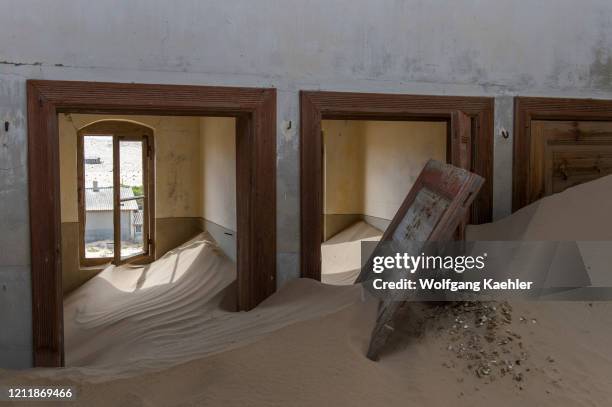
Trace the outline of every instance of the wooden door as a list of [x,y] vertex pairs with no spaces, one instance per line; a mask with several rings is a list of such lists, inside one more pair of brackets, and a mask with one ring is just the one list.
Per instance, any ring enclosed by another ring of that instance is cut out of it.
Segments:
[[[412,255],[417,255],[425,250],[428,241],[449,241],[485,181],[482,177],[451,165],[430,160],[424,168],[399,209],[356,281],[369,286],[374,279],[382,277],[373,272],[373,258],[384,252],[383,245],[392,245],[393,251],[398,248]],[[395,314],[403,304],[401,290],[390,290],[380,304],[376,324],[373,330],[367,354],[368,359],[376,360],[382,348],[393,331]],[[410,278],[411,270],[394,270],[398,281],[403,278]]]
[[529,160],[528,198],[530,203],[549,195],[560,192],[570,187],[608,175],[612,173],[612,121],[569,121],[535,120],[531,122],[531,153]]

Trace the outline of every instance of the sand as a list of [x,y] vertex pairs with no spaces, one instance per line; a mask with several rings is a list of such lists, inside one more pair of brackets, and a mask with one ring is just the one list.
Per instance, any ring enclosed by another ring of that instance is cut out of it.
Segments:
[[[537,320],[536,324],[518,324],[516,331],[523,335],[526,349],[530,356],[526,366],[533,370],[521,384],[503,377],[489,384],[476,376],[449,350],[446,332],[432,327],[420,336],[414,337],[405,332],[396,338],[392,353],[388,351],[380,362],[373,362],[363,357],[376,304],[357,302],[351,306],[331,315],[287,326],[256,342],[160,371],[99,383],[88,382],[84,376],[78,380],[36,378],[32,373],[0,374],[0,383],[57,383],[77,385],[80,399],[73,405],[94,406],[326,406],[476,406],[607,406],[611,396],[609,373],[612,368],[609,340],[612,334],[611,307],[607,304],[543,303],[515,305],[515,311]],[[326,289],[318,282],[302,280],[293,283],[282,296],[303,291],[317,292]]]
[[560,240],[599,241],[612,240],[612,176],[606,176],[593,181],[570,188],[560,193],[546,197],[516,212],[510,216],[493,223],[468,227],[467,234],[467,240]]
[[466,240],[515,240],[538,241],[576,241],[593,286],[612,287],[612,219],[612,176],[606,176],[593,181],[570,188],[560,193],[546,197],[516,212],[510,216],[493,223],[475,226],[469,225],[466,232]]
[[363,221],[359,221],[338,233],[329,239],[321,245],[321,281],[327,284],[340,285],[349,285],[354,283],[359,274],[361,267],[361,241],[378,241],[382,238],[383,232]]
[[252,312],[234,312],[229,305],[234,299],[235,264],[225,256],[209,234],[205,232],[146,267],[111,266],[67,297],[64,304],[66,355],[66,368],[61,373],[62,377],[86,375],[91,380],[103,380],[137,374],[145,370],[159,369],[179,363],[222,351],[257,340],[263,335],[288,324],[334,312],[354,302],[359,295],[359,287],[341,291],[328,286],[322,291],[304,289],[297,293],[289,287],[282,294],[269,299]]
[[[445,313],[414,307],[398,327],[379,363],[370,361],[364,355],[375,316],[377,304],[362,293],[360,286],[333,286],[301,279],[289,283],[253,311],[244,313],[233,313],[223,310],[222,289],[216,295],[205,287],[195,290],[212,299],[205,304],[194,300],[173,302],[170,295],[154,284],[142,291],[159,289],[164,307],[154,313],[129,311],[132,325],[144,324],[148,329],[129,327],[132,332],[151,336],[142,341],[126,336],[120,342],[129,344],[121,350],[108,351],[103,346],[111,337],[87,339],[109,354],[105,356],[83,350],[71,360],[92,363],[88,368],[75,367],[59,370],[0,371],[0,384],[71,384],[78,387],[78,400],[70,405],[97,406],[393,406],[573,406],[609,406],[612,399],[612,346],[612,304],[607,302],[517,302],[498,325],[494,341],[485,346],[496,348],[499,340],[500,360],[513,365],[513,374],[500,375],[496,370],[484,377],[475,374],[474,362],[455,350],[463,345],[464,332],[473,332],[476,314],[451,311]],[[612,201],[612,176],[548,198],[495,224],[470,228],[471,237],[487,235],[490,239],[534,238],[541,239],[610,239],[612,215],[589,200],[596,199],[603,208]],[[99,304],[103,312],[88,307],[77,321],[94,330],[107,329],[123,321],[109,315],[110,305]],[[220,287],[231,278],[216,275],[219,268],[232,272],[220,259],[216,267],[196,267],[201,278],[208,278]],[[184,255],[207,266],[218,254],[212,243],[205,243],[201,255]],[[180,318],[172,318],[166,306],[188,307],[193,302],[192,311],[183,310]],[[161,328],[155,321],[158,314],[166,317]],[[130,283],[115,283],[120,287],[134,287],[135,276]],[[141,299],[142,304],[154,304],[154,296]],[[181,278],[190,278],[187,270]]]

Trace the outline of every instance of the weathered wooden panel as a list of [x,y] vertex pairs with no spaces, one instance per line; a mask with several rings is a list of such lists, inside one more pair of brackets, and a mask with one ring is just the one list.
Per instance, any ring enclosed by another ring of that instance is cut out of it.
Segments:
[[[431,160],[426,165],[381,239],[381,243],[388,242],[397,242],[398,247],[414,255],[420,255],[427,241],[443,241],[451,239],[458,226],[465,218],[467,212],[484,182],[484,178],[457,167]],[[393,321],[395,314],[403,303],[399,292],[395,292],[381,302],[375,327],[372,334],[367,356],[374,361],[393,330]],[[357,282],[367,282],[373,278],[371,259],[362,270]],[[406,270],[404,275],[398,270],[397,279],[408,277],[410,271]],[[373,255],[377,254],[378,246]]]
[[608,175],[612,174],[612,143],[608,145],[594,145],[590,146],[578,145],[552,145],[547,149],[546,162],[545,185],[545,195],[561,192],[570,187]]
[[532,143],[537,136],[536,121],[549,121],[549,123],[569,123],[575,127],[572,131],[575,136],[576,130],[588,132],[587,125],[601,123],[605,121],[612,122],[612,100],[591,99],[545,98],[531,97],[516,97],[515,101],[514,116],[515,120],[514,129],[513,190],[513,210],[515,211],[539,198],[542,194],[532,191],[533,178],[542,177],[542,169],[533,165],[534,147]]
[[572,186],[610,174],[610,153],[612,149],[612,121],[564,121],[534,120],[531,124],[531,133],[529,163],[529,175],[527,189],[529,202],[533,202],[545,196],[562,191]]

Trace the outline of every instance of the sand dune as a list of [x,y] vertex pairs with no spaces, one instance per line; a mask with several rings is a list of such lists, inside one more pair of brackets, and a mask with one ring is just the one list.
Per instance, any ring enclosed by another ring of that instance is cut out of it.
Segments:
[[557,240],[598,241],[612,240],[612,215],[610,210],[612,206],[612,176],[606,176],[593,181],[575,186],[557,194],[549,196],[521,209],[510,216],[493,223],[468,227],[467,234],[467,240]]
[[340,285],[349,285],[354,283],[361,269],[361,241],[378,241],[382,237],[383,232],[363,221],[359,221],[329,239],[321,245],[321,281],[327,284]]
[[[448,349],[447,329],[453,320],[440,323],[444,330],[432,325],[416,338],[404,329],[380,362],[369,361],[364,355],[376,307],[374,303],[356,301],[353,305],[330,315],[286,326],[258,341],[157,372],[147,372],[102,383],[93,383],[85,376],[43,378],[30,372],[16,374],[0,373],[0,383],[71,384],[77,386],[79,397],[73,405],[92,406],[324,406],[391,406],[414,407],[447,405],[472,407],[489,406],[607,406],[612,394],[609,384],[609,374],[612,364],[609,340],[612,334],[612,307],[608,304],[559,303],[515,304],[515,313],[537,320],[537,324],[516,323],[511,327],[523,336],[524,347],[530,358],[522,367],[531,371],[521,384],[503,377],[489,383],[476,377],[466,361],[456,359]],[[279,306],[301,290],[311,293],[310,304],[329,288],[344,291],[352,287],[329,287],[313,281],[299,280],[276,298]]]
[[570,188],[560,193],[546,197],[516,212],[510,216],[490,224],[468,226],[466,233],[466,240],[516,240],[539,241],[576,241],[584,263],[594,286],[605,287],[612,287],[612,206],[612,176],[606,176],[593,181]]
[[66,368],[61,372],[61,376],[86,375],[95,380],[128,376],[152,369],[158,369],[232,348],[258,339],[263,335],[288,324],[334,312],[354,302],[359,295],[359,287],[340,291],[328,286],[319,291],[304,285],[298,292],[290,286],[279,295],[271,298],[249,313],[232,311],[224,308],[224,297],[232,299],[236,274],[234,263],[226,257],[208,234],[201,234],[147,267],[109,267],[67,298],[64,306],[65,318]]
[[[512,347],[500,346],[499,361],[510,362],[520,374],[479,376],[474,373],[474,361],[458,357],[453,346],[462,346],[464,324],[471,327],[477,315],[463,314],[460,327],[454,314],[440,314],[434,318],[414,312],[397,330],[380,362],[371,362],[364,355],[376,312],[376,303],[363,294],[360,286],[332,286],[309,280],[292,281],[254,310],[246,313],[224,312],[221,299],[233,279],[233,269],[203,236],[165,259],[169,264],[185,262],[186,271],[170,281],[166,273],[152,270],[143,283],[138,270],[127,278],[110,270],[67,300],[66,309],[71,321],[71,363],[92,365],[56,370],[0,371],[1,384],[76,384],[79,399],[70,405],[99,406],[117,405],[130,406],[289,406],[467,406],[609,406],[612,395],[610,376],[612,369],[612,304],[573,302],[513,303],[512,317],[498,327],[494,346],[512,332]],[[492,240],[511,239],[611,239],[612,217],[607,209],[612,201],[612,177],[607,177],[547,198],[499,222],[470,228],[469,235]],[[123,306],[82,298],[98,295],[98,289]],[[137,306],[126,299],[137,288]],[[201,298],[185,298],[195,291]],[[200,286],[199,279],[209,282]],[[591,253],[593,263],[598,255]]]

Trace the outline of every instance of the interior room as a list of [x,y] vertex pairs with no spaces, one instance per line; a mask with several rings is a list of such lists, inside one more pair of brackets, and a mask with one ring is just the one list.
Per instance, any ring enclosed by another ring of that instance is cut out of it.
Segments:
[[[148,1],[4,0],[0,23],[0,403],[25,405],[46,401],[73,406],[303,406],[612,407],[612,0],[490,0],[216,1],[212,0]],[[443,281],[420,267],[362,267],[362,242],[377,244],[388,237],[409,245],[401,254],[423,260],[428,253],[412,242],[449,242],[457,248]],[[535,244],[531,271],[505,259]],[[462,272],[455,263],[486,255],[485,269]],[[480,280],[483,290],[462,292],[459,284]],[[47,391],[74,390],[73,397],[44,397]],[[448,301],[422,301],[432,288]],[[374,274],[400,283],[376,287]],[[552,272],[575,276],[561,287]],[[532,288],[516,291],[510,285],[518,279]],[[483,250],[488,242],[500,242],[499,251]],[[509,289],[483,288],[487,279]],[[11,388],[27,396],[7,398]]]
[[[206,313],[203,309],[175,308],[181,315],[174,315],[172,304],[181,301],[195,304],[210,295],[222,295],[235,299],[227,302],[230,309],[235,301],[236,253],[236,157],[235,118],[216,117],[100,115],[96,114],[59,114],[62,268],[66,365],[86,365],[110,352],[116,352],[122,339],[145,337],[152,327],[129,322],[146,314],[158,315],[156,309],[179,319],[187,314],[194,319]],[[82,310],[85,299],[89,307],[100,305],[95,318]],[[108,330],[119,319],[123,320],[121,330]],[[134,311],[126,320],[126,308]]]
[[448,140],[448,121],[384,121],[362,120],[322,120],[323,138],[323,234],[321,248],[321,280],[325,283],[337,285],[353,284],[361,267],[361,241],[379,241],[425,164],[430,158],[447,162]]

